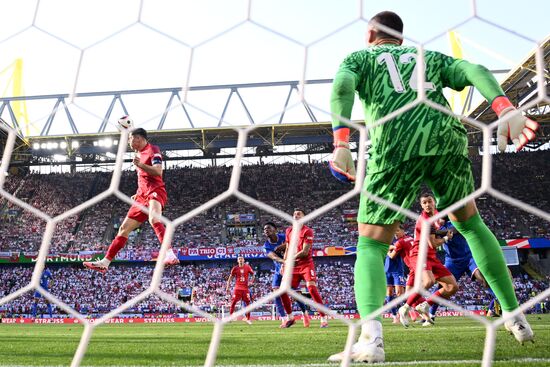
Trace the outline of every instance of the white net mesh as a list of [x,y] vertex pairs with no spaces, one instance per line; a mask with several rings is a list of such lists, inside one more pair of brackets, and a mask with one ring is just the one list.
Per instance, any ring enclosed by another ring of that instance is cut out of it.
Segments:
[[[365,159],[358,159],[358,179],[353,189],[346,194],[314,210],[301,220],[295,221],[289,214],[245,194],[239,190],[243,152],[247,146],[247,139],[256,126],[234,128],[238,135],[238,143],[230,182],[227,190],[200,206],[173,220],[163,217],[159,218],[166,226],[166,234],[150,284],[144,291],[93,322],[47,291],[40,287],[40,278],[43,271],[56,225],[64,220],[97,204],[108,197],[113,196],[130,205],[134,202],[119,189],[124,155],[127,144],[127,131],[121,132],[115,167],[108,190],[59,215],[51,216],[42,212],[5,190],[4,186],[16,137],[16,131],[3,123],[0,128],[9,133],[1,165],[0,184],[0,193],[2,197],[47,222],[30,284],[0,299],[0,305],[7,303],[34,289],[60,308],[80,321],[85,326],[71,365],[79,366],[96,327],[151,296],[155,295],[168,302],[179,306],[196,315],[209,319],[215,325],[204,366],[214,366],[224,326],[248,312],[273,303],[274,298],[285,292],[309,305],[321,310],[349,326],[349,331],[345,349],[348,358],[360,324],[348,319],[340,314],[314,302],[289,288],[294,263],[286,263],[283,281],[280,289],[254,301],[251,305],[223,318],[216,318],[198,308],[180,302],[172,295],[161,290],[160,286],[164,268],[162,260],[171,241],[176,227],[189,221],[198,215],[232,197],[236,198],[293,225],[295,234],[305,224],[360,194],[365,172]],[[82,80],[81,69],[88,67],[85,56],[129,27],[139,26],[186,49],[181,55],[185,67],[178,66],[178,77],[184,87],[184,101],[188,102],[186,93],[193,82],[194,70],[205,66],[200,63],[202,47],[209,47],[230,32],[241,27],[249,27],[251,32],[260,32],[279,39],[280,43],[289,43],[301,50],[303,56],[296,58],[298,65],[294,65],[300,82],[300,99],[308,99],[306,81],[315,52],[316,45],[353,27],[358,23],[365,27],[368,17],[364,16],[363,2],[359,2],[355,18],[323,34],[310,35],[308,41],[294,38],[279,31],[277,26],[254,19],[252,0],[241,4],[243,13],[241,17],[223,25],[201,40],[187,39],[148,20],[148,2],[138,2],[132,9],[137,10],[137,17],[128,19],[125,24],[83,44],[77,44],[69,37],[58,36],[57,31],[45,29],[40,24],[44,4],[38,2],[35,9],[35,17],[27,27],[71,47],[79,61],[75,72],[72,76],[72,95],[76,93]],[[550,214],[496,190],[492,184],[492,155],[486,153],[483,157],[481,186],[472,194],[431,218],[425,227],[480,195],[486,194],[550,222]],[[482,366],[492,366],[496,340],[496,330],[507,320],[503,318],[493,322],[467,312],[459,306],[443,299],[438,298],[441,304],[463,312],[486,327],[486,335]],[[500,31],[513,34],[537,46],[537,42],[480,17],[477,13],[476,3],[472,2],[473,12],[452,26],[448,23],[445,32],[472,20],[483,22]],[[377,123],[381,124],[421,103],[447,114],[453,114],[449,110],[426,99],[424,90],[420,87],[417,101],[394,112]],[[546,98],[543,55],[540,48],[536,54],[539,98],[521,108],[525,110]],[[488,126],[462,116],[458,116],[466,123],[482,132],[484,151],[488,152],[492,135],[497,125],[497,121]],[[400,303],[412,292],[429,293],[421,286],[421,279],[417,277],[414,288],[409,292],[387,304],[370,317],[370,319]],[[364,157],[367,143],[367,131],[364,127],[347,120],[348,125],[359,132],[358,157]],[[521,305],[516,313],[529,309],[536,303],[550,296],[548,289]],[[400,212],[412,220],[416,220],[417,214],[373,196],[372,199]],[[410,41],[418,45],[418,65],[423,66],[423,47],[442,35],[438,35],[425,42]],[[427,238],[425,234],[422,238],[418,269],[422,268],[426,258]],[[3,44],[11,41],[21,30],[3,36]],[[330,117],[330,112],[311,103],[313,110]],[[296,250],[297,237],[292,237],[290,259]],[[424,68],[418,67],[419,85],[424,82]],[[220,117],[203,109],[204,114],[216,119]],[[346,359],[341,365],[347,366],[350,362]],[[232,125],[230,121],[223,120],[223,124]],[[210,16],[207,9],[203,16]],[[198,103],[197,110],[203,110]]]

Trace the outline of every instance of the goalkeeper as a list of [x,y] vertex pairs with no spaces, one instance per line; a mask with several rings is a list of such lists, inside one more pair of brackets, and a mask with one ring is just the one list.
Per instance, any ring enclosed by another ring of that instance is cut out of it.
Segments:
[[[385,289],[384,259],[393,235],[404,216],[370,199],[366,192],[405,208],[409,208],[415,199],[422,183],[426,183],[433,191],[439,211],[444,209],[474,192],[474,183],[467,149],[468,145],[466,130],[457,118],[423,104],[411,105],[418,98],[417,92],[421,87],[430,101],[450,109],[442,91],[445,86],[458,91],[473,84],[489,102],[500,120],[497,133],[498,149],[504,151],[510,138],[518,151],[535,136],[539,124],[526,118],[514,108],[493,76],[486,68],[433,51],[425,51],[425,80],[419,85],[416,67],[417,51],[415,47],[402,46],[403,22],[396,13],[385,11],[374,16],[369,23],[366,38],[369,48],[349,54],[341,64],[333,83],[331,103],[335,149],[329,165],[333,175],[340,180],[352,183],[355,179],[355,168],[349,148],[349,128],[341,121],[350,119],[356,92],[362,103],[371,144],[365,180],[358,213],[359,233],[355,271],[355,294],[358,311],[364,319],[384,305]],[[472,199],[462,207],[449,214],[454,226],[467,240],[476,263],[500,302],[505,316],[519,307],[498,241],[479,216],[475,203]],[[377,318],[364,323],[359,341],[352,347],[352,361],[381,362],[385,359],[381,321]],[[533,332],[522,313],[504,323],[505,327],[521,343],[533,339]],[[330,357],[329,361],[342,361],[343,352]],[[371,125],[382,121],[386,122],[377,126]],[[395,116],[385,117],[400,110]]]

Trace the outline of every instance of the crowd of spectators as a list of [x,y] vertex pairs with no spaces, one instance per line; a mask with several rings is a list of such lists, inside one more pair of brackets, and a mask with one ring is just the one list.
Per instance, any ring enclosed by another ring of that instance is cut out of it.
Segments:
[[[88,271],[76,265],[50,267],[53,277],[49,289],[51,293],[80,313],[95,316],[109,312],[144,291],[150,284],[154,269],[154,265],[112,265],[106,275]],[[177,266],[166,269],[161,280],[161,290],[173,296],[182,288],[194,288],[196,295],[193,301],[194,305],[208,312],[220,312],[223,307],[226,311],[230,301],[230,296],[226,291],[226,283],[231,268],[237,262],[227,261],[214,261]],[[353,289],[353,265],[350,259],[339,258],[335,260],[325,259],[317,261],[318,285],[324,301],[328,307],[337,310],[355,310],[355,303]],[[459,282],[460,291],[450,300],[464,307],[475,306],[486,306],[491,300],[491,294],[476,282],[464,276]],[[27,266],[2,266],[0,274],[0,298],[17,290],[29,283],[34,268]],[[125,312],[131,314],[179,313],[183,311],[176,305],[162,300],[156,295],[152,295]],[[271,292],[271,261],[255,261],[252,265],[256,272],[256,278],[251,287],[252,299],[257,299]],[[514,278],[516,292],[521,303],[548,288],[550,279],[539,281],[530,278],[523,273]],[[32,309],[34,292],[31,291],[1,306],[0,311],[4,316],[29,315]],[[54,313],[63,313],[55,305]],[[40,300],[40,308],[45,309],[44,301]]]
[[[239,188],[242,193],[287,213],[298,207],[311,211],[324,205],[348,192],[352,188],[342,184],[332,177],[325,163],[298,164],[285,163],[243,166]],[[289,225],[273,215],[234,197],[230,197],[178,226],[174,235],[174,247],[207,247],[259,245],[262,241],[261,223],[274,220],[282,227]],[[10,176],[6,180],[5,190],[50,216],[58,215],[106,190],[110,183],[111,173],[88,173]],[[91,250],[104,251],[115,234],[130,205],[112,196],[56,224],[49,252],[71,252]],[[544,211],[550,212],[550,204],[546,190],[550,182],[548,171],[541,169],[550,159],[550,151],[493,155],[492,170],[492,185],[496,190]],[[231,177],[232,167],[221,166],[200,168],[191,167],[166,170],[164,174],[169,200],[163,215],[170,219],[178,218],[226,191]],[[484,193],[477,201],[482,215],[498,238],[550,237],[550,224],[523,210]],[[36,251],[41,243],[46,222],[8,200],[2,200],[0,210],[4,218],[0,223],[0,251]],[[344,210],[358,208],[358,195],[317,217],[309,223],[316,233],[315,247],[354,245],[357,237],[357,223],[344,219]],[[158,241],[149,224],[144,224],[140,230],[132,234],[126,248],[132,251],[158,248]],[[136,173],[130,170],[123,172],[120,185],[121,191],[130,197],[135,192],[137,184]],[[255,220],[238,223],[226,220],[229,214],[252,214]],[[472,157],[476,186],[480,186],[481,156]],[[412,209],[418,213],[420,209],[416,204]],[[532,191],[531,187],[544,188]]]

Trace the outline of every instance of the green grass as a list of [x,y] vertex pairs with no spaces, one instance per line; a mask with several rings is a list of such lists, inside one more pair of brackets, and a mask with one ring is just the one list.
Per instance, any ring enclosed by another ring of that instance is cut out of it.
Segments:
[[[85,366],[102,366],[125,365],[142,366],[203,365],[214,327],[207,324],[110,324],[101,326],[94,330],[87,352],[82,362]],[[310,329],[305,329],[299,324],[287,330],[280,330],[277,322],[257,322],[251,326],[236,321],[224,328],[216,363],[222,365],[324,364],[328,355],[343,350],[347,332],[346,325],[333,320],[328,329],[319,329],[316,321]],[[482,356],[485,328],[469,318],[439,318],[434,328],[414,327],[407,329],[384,320],[386,352],[386,361],[391,362],[391,366],[400,366],[399,362],[422,361],[480,361]],[[0,324],[0,365],[69,365],[80,340],[83,327],[79,325],[56,325],[40,324],[34,325]],[[536,335],[536,343],[521,346],[501,328],[498,332],[494,366],[550,366],[550,315],[529,317]],[[479,362],[463,362],[451,366],[479,366]],[[431,362],[417,365],[427,366],[450,365],[440,363]]]

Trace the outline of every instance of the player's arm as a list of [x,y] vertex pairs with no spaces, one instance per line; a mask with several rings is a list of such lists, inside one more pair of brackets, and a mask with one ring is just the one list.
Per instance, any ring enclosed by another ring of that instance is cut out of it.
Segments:
[[157,146],[153,146],[153,156],[151,160],[151,165],[144,164],[139,161],[139,158],[135,157],[133,161],[135,165],[143,170],[148,174],[154,176],[162,176],[162,155],[160,151]]
[[297,253],[296,252],[295,259],[299,259],[307,257],[312,246],[312,242],[307,242],[305,241],[303,245],[303,246],[302,250]]
[[[274,251],[270,251],[266,256],[270,259],[274,261],[282,264],[284,263],[284,259],[283,259],[277,255]],[[279,247],[282,246],[281,244]]]
[[535,138],[535,131],[541,126],[536,122],[524,116],[518,111],[507,97],[497,81],[489,70],[485,66],[470,63],[464,60],[455,60],[446,70],[445,75],[447,78],[448,86],[456,90],[461,90],[466,86],[473,85],[491,105],[492,108],[500,120],[497,131],[497,142],[498,148],[501,152],[505,151],[509,140],[511,140],[515,146],[517,151],[521,150],[527,143]]
[[349,56],[342,63],[333,81],[330,103],[332,118],[332,124],[334,143],[334,149],[333,154],[329,162],[330,170],[334,177],[343,182],[351,182],[355,181],[355,167],[349,146],[349,139],[350,131],[349,127],[342,122],[342,120],[350,120],[355,96],[355,92],[359,78],[358,73],[358,62],[353,56]]
[[255,273],[252,269],[251,267],[250,269],[250,273],[251,275],[249,281],[249,285],[253,284],[255,279]]
[[396,258],[399,254],[399,250],[401,250],[397,247],[399,246],[395,246],[391,245],[389,250],[388,255],[392,260]]
[[233,277],[233,272],[231,272],[228,278],[226,285],[226,292],[229,293],[229,291]]
[[436,249],[444,244],[453,237],[453,233],[450,229],[449,231],[446,231],[444,236],[442,237],[437,237],[435,232],[430,234],[428,241],[430,246],[434,249]]

